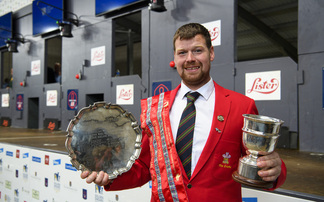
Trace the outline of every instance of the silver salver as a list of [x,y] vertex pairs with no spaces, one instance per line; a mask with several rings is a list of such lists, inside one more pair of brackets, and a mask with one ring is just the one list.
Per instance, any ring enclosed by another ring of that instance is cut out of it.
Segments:
[[115,179],[119,175],[128,171],[139,156],[141,151],[141,143],[142,137],[141,130],[136,120],[132,114],[126,111],[119,105],[103,102],[97,102],[88,107],[82,108],[69,124],[67,130],[68,133],[65,145],[71,160],[72,165],[78,170],[84,171],[86,170],[100,172],[98,171],[103,171],[107,173],[110,179]]

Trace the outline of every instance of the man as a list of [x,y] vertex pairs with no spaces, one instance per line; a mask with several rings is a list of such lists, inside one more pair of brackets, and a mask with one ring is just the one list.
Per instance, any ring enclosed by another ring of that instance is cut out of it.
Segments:
[[[178,73],[182,79],[181,84],[174,90],[146,99],[142,100],[141,126],[143,130],[142,152],[139,158],[134,164],[130,171],[123,174],[113,181],[108,179],[108,175],[101,171],[100,173],[84,171],[80,176],[88,183],[94,183],[105,186],[105,190],[119,190],[141,186],[152,179],[152,201],[241,201],[241,185],[232,179],[232,174],[237,168],[239,158],[247,153],[242,144],[243,114],[258,114],[257,109],[253,100],[238,93],[223,88],[214,82],[210,76],[211,62],[215,57],[208,30],[198,23],[190,23],[179,28],[173,38],[174,52],[174,59]],[[181,115],[187,103],[186,92],[199,92],[198,98],[194,102],[196,118],[190,156],[191,161],[182,164],[181,151],[178,147],[179,137],[178,130]],[[263,169],[258,172],[264,181],[274,181],[272,190],[284,183],[286,176],[286,169],[277,152],[269,154],[259,158],[258,166]]]

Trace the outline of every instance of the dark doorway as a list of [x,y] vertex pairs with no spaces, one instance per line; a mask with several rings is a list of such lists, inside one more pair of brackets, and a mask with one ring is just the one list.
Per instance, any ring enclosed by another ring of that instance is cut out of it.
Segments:
[[39,98],[29,98],[28,101],[28,128],[37,129],[39,128]]
[[86,106],[92,105],[96,102],[104,101],[104,94],[87,94],[86,97]]

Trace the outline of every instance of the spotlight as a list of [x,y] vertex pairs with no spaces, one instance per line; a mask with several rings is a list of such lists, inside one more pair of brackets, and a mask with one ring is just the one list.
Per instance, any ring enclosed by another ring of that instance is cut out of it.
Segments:
[[155,11],[158,12],[163,12],[167,10],[164,5],[164,0],[153,0],[149,1],[151,2],[149,5],[149,10]]
[[72,32],[71,34],[72,28],[72,23],[68,21],[57,21],[58,26],[59,24],[60,35],[64,37],[69,37],[69,38],[73,37]]
[[9,52],[18,52],[17,47],[18,45],[17,40],[12,39],[8,39],[6,42],[7,47]]

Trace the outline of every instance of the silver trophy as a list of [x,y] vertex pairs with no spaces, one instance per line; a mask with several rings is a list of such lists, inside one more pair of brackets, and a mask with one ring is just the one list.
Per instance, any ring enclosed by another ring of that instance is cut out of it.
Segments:
[[130,169],[135,161],[139,157],[141,150],[141,143],[142,137],[141,130],[136,120],[132,114],[124,110],[121,106],[114,104],[102,102],[97,102],[88,107],[82,108],[70,123],[67,129],[68,134],[65,144],[73,166],[77,169],[82,171],[86,170],[93,171],[104,171],[109,175],[109,179],[113,179],[126,172]]
[[264,152],[269,153],[273,152],[276,146],[279,135],[280,128],[283,123],[281,120],[274,118],[260,115],[244,114],[244,125],[242,129],[243,131],[243,146],[251,153],[248,155],[240,158],[238,168],[233,174],[232,177],[235,181],[240,183],[246,185],[258,188],[270,188],[273,186],[273,182],[263,181],[261,177],[257,174],[260,169],[257,165],[257,160],[260,155],[259,152]]

